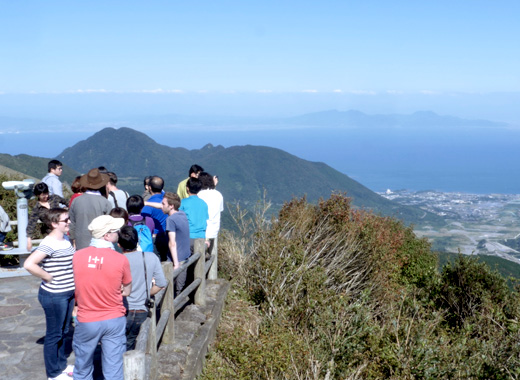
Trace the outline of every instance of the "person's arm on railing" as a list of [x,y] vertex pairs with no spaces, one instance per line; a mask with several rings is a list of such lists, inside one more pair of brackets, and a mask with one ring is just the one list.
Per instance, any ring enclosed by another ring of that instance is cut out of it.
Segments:
[[170,252],[172,256],[174,266],[174,270],[180,267],[178,258],[176,240],[175,241],[176,236],[176,232],[172,231],[168,231],[169,244],[168,242]]
[[163,289],[162,287],[159,287],[154,284],[150,290],[150,295],[153,296],[159,292],[159,291]]
[[150,290],[150,293],[152,296],[156,294],[161,290],[167,286],[168,282],[164,274],[161,263],[159,259],[155,254],[151,254],[154,259],[153,274],[152,286]]

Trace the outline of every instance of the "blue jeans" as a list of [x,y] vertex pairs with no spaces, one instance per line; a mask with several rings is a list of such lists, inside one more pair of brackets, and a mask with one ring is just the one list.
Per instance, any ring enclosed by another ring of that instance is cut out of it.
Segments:
[[93,322],[77,322],[74,333],[73,345],[75,356],[74,380],[91,380],[93,377],[93,365],[94,353],[99,342],[101,342],[102,356],[101,354],[103,377],[108,380],[123,380],[123,355],[126,350],[126,338],[125,333],[126,323],[126,319],[123,315],[122,317]]
[[143,322],[147,319],[148,312],[145,311],[143,312],[128,311],[126,318],[126,335],[127,339],[126,344],[126,351],[135,349],[136,339],[140,331],[141,326]]
[[3,232],[0,231],[0,243],[1,245],[4,241],[6,237],[7,233]]
[[67,358],[65,348],[65,337],[68,331],[71,322],[71,318],[74,305],[74,291],[70,291],[58,293],[52,293],[40,288],[38,295],[38,299],[44,310],[46,321],[46,332],[43,351],[47,377],[56,377],[61,374],[67,365]]

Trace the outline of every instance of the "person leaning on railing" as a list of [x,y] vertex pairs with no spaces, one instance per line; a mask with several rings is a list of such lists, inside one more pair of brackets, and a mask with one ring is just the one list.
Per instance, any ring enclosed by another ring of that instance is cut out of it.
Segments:
[[131,294],[127,296],[124,302],[127,308],[126,319],[126,336],[127,338],[126,349],[131,350],[135,349],[136,341],[141,326],[150,313],[150,307],[153,307],[150,302],[151,298],[168,284],[166,279],[158,257],[152,252],[144,252],[136,250],[139,241],[137,232],[134,227],[128,226],[124,226],[120,229],[118,243],[123,253],[129,262],[132,276],[132,290]]
[[[36,230],[38,220],[44,220],[45,214],[52,208],[65,208],[69,205],[65,199],[58,195],[49,195],[49,189],[46,183],[42,182],[35,185],[33,191],[38,200],[31,213],[26,230],[27,236],[27,248],[30,252],[32,248],[32,238]],[[41,233],[46,236],[51,230],[47,225],[43,224]]]

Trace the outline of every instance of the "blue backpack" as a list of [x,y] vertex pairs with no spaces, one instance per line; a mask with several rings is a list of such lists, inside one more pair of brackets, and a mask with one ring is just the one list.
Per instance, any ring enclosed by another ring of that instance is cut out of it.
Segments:
[[139,244],[140,247],[143,252],[154,252],[153,242],[152,235],[149,228],[145,225],[145,217],[140,221],[135,221],[129,220],[131,224],[138,234]]

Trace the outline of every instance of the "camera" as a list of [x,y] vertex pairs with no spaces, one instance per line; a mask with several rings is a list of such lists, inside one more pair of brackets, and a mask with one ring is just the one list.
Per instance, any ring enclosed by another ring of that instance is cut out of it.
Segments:
[[152,310],[154,307],[155,302],[154,299],[147,298],[145,301],[145,305],[148,309],[148,312],[147,317],[150,318],[152,317]]
[[22,181],[7,181],[2,183],[2,186],[7,190],[18,190],[22,191],[32,189],[33,186],[35,181],[32,179],[25,179]]

